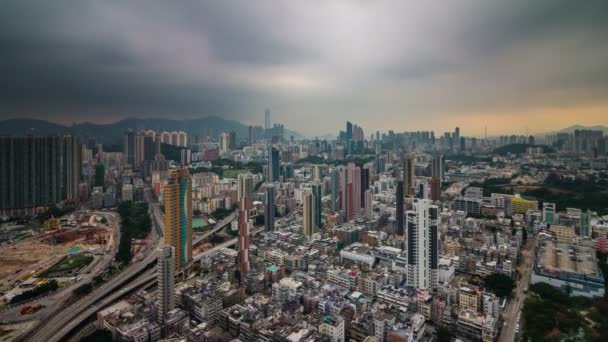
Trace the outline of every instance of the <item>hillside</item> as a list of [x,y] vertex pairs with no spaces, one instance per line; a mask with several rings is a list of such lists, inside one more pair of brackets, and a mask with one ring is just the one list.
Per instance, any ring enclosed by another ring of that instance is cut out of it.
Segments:
[[[165,130],[170,131],[183,131],[193,135],[202,135],[217,136],[222,132],[235,131],[239,137],[244,138],[248,136],[248,126],[244,125],[237,121],[224,119],[216,116],[204,117],[206,118],[177,120],[171,119],[147,119],[129,118],[114,123],[106,124],[82,123],[67,126],[42,120],[30,119],[13,119],[0,121],[0,135],[24,135],[31,134],[35,135],[62,134],[69,133],[88,138],[93,138],[104,144],[118,144],[122,143],[124,132],[128,129],[151,129],[157,131]],[[301,134],[285,129],[285,139],[292,135],[301,139]]]

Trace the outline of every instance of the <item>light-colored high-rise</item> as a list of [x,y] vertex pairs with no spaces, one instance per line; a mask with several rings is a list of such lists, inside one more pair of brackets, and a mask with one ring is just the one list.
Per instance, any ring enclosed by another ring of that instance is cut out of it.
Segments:
[[250,198],[254,188],[254,175],[249,173],[245,174],[239,174],[237,178],[237,195],[239,201],[244,197]]
[[191,195],[191,182],[189,172],[187,168],[173,170],[169,175],[168,182],[164,188],[165,216],[165,245],[174,247],[175,251],[175,265],[177,272],[187,266],[192,259],[192,218]]
[[418,200],[413,203],[414,210],[407,211],[407,255],[408,263],[407,284],[420,290],[426,290],[431,291],[436,290],[437,286],[438,256],[439,250],[438,229],[437,225],[438,213],[438,207],[431,204],[432,202],[428,200]]
[[159,322],[163,322],[168,312],[174,309],[175,305],[174,285],[175,283],[175,251],[173,247],[169,246],[166,246],[160,249],[157,264],[157,277],[158,281],[157,302],[157,319]]
[[372,217],[372,203],[373,193],[371,189],[369,189],[365,191],[365,216],[367,219],[371,219]]
[[309,191],[303,193],[303,235],[308,237],[312,236],[313,232],[313,194]]

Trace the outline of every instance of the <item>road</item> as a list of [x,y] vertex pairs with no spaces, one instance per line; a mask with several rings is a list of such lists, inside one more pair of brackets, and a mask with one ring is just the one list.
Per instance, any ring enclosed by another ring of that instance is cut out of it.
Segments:
[[218,232],[226,226],[226,224],[236,219],[236,212],[231,214],[215,225],[215,227],[209,231],[201,235],[196,237],[192,243],[194,247],[196,245],[214,233]]
[[[67,335],[81,323],[97,313],[99,311],[124,295],[143,286],[148,287],[156,283],[157,279],[156,269],[150,269],[134,279],[126,286],[99,301],[93,305],[87,308],[61,327],[63,327],[43,341],[52,342],[59,341]],[[217,252],[222,249],[236,244],[239,238],[233,238],[233,239],[217,245],[210,249],[192,258],[196,261]],[[264,230],[263,227],[252,232],[252,234],[256,234]]]
[[[105,217],[107,221],[107,225],[113,228],[115,239],[111,250],[107,252],[100,251],[104,254],[99,254],[95,256],[95,260],[88,266],[80,272],[79,276],[81,280],[65,286],[59,291],[47,296],[31,301],[22,304],[0,312],[0,319],[9,322],[19,322],[43,319],[55,313],[58,308],[57,303],[64,303],[72,294],[72,290],[81,285],[91,282],[95,276],[100,274],[106,270],[110,264],[116,252],[118,244],[120,231],[119,228],[119,220],[116,213],[104,211],[94,211],[93,214]],[[44,305],[44,308],[31,315],[20,315],[21,308],[27,305],[39,305]]]
[[[47,321],[40,324],[35,331],[27,336],[29,341],[58,341],[65,335],[66,327],[72,325],[77,326],[82,320],[81,316],[87,318],[88,316],[82,315],[85,310],[96,305],[99,300],[114,292],[129,281],[133,281],[129,286],[141,279],[137,276],[147,267],[157,259],[158,253],[158,248],[164,245],[164,239],[158,239],[157,247],[152,250],[140,261],[132,264],[125,269],[117,276],[111,279],[97,288],[90,294],[80,300],[69,307],[64,309]],[[164,231],[164,218],[157,203],[150,205],[153,224],[158,235],[162,236]],[[231,215],[218,223],[216,227],[221,228],[231,222],[235,216]],[[225,243],[217,247],[224,245],[229,246],[230,244]],[[236,243],[236,238],[235,240],[232,244]],[[201,255],[206,255],[206,252]]]
[[524,289],[528,289],[534,260],[534,254],[536,243],[536,239],[529,237],[522,251],[522,261],[518,267],[521,277],[518,281],[516,286],[514,298],[510,300],[503,313],[503,317],[506,324],[503,328],[498,342],[510,342],[515,341],[516,335],[517,316],[522,310],[526,294],[524,293]]

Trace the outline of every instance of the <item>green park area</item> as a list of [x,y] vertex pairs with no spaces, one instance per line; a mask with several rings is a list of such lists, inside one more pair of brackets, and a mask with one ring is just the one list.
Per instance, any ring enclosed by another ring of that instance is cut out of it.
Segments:
[[223,178],[237,178],[239,173],[240,174],[242,173],[246,173],[250,170],[246,169],[230,169],[223,172]]
[[201,232],[206,230],[208,226],[208,224],[204,219],[200,218],[193,218],[192,221],[192,227],[195,232]]
[[46,271],[46,274],[53,274],[72,271],[73,270],[79,269],[89,264],[93,260],[93,256],[87,255],[68,255],[59,262],[54,265]]

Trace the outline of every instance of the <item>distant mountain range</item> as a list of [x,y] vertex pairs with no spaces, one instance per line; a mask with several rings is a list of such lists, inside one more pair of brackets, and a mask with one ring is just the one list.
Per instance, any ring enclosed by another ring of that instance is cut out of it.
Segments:
[[[73,134],[91,139],[92,138],[101,143],[108,144],[115,144],[122,143],[124,134],[127,129],[141,130],[170,131],[184,131],[190,135],[211,136],[215,137],[223,132],[235,131],[240,138],[248,138],[248,126],[237,121],[224,119],[216,116],[203,117],[205,118],[176,120],[170,119],[148,119],[128,118],[114,123],[106,124],[80,123],[68,126],[37,119],[11,119],[0,122],[0,135],[26,135]],[[284,135],[287,140],[292,135],[297,138],[303,137],[300,133],[285,129]]]

